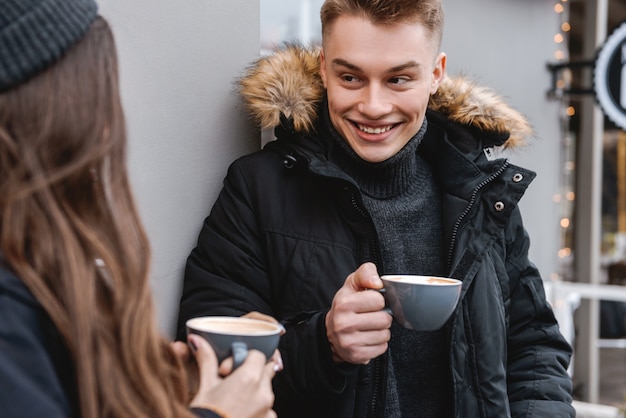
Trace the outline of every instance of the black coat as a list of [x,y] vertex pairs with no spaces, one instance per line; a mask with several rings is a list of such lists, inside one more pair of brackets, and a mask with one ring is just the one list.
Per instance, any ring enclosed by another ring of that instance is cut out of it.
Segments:
[[8,417],[38,418],[42,417],[65,418],[80,416],[73,362],[61,335],[39,303],[21,281],[0,263],[0,415]]
[[[61,335],[46,312],[20,279],[2,265],[2,258],[0,252],[0,417],[13,418],[68,418],[81,417],[78,398],[79,384],[76,380],[74,363],[70,353]],[[217,414],[205,409],[192,409],[196,416],[206,418],[220,418]]]
[[[365,261],[374,261],[382,274],[386,270],[381,262],[375,228],[362,203],[360,192],[354,181],[325,158],[331,146],[325,127],[314,118],[312,128],[298,133],[293,127],[294,118],[284,119],[276,131],[278,139],[256,153],[238,159],[230,166],[221,192],[200,233],[198,244],[188,259],[180,311],[178,338],[184,338],[184,321],[200,315],[241,315],[254,310],[277,317],[288,328],[279,346],[286,368],[275,377],[276,409],[280,417],[364,417],[377,410],[384,396],[375,388],[384,378],[382,372],[386,354],[366,366],[336,365],[332,360],[323,320],[334,295],[349,274]],[[503,160],[486,158],[490,148],[511,141],[509,133],[495,129],[491,131],[453,121],[439,109],[427,112],[428,132],[417,151],[430,163],[442,193],[444,238],[449,276],[463,280],[461,302],[446,326],[452,338],[449,351],[456,417],[573,417],[571,382],[567,372],[571,349],[560,333],[555,317],[546,301],[541,276],[527,257],[529,244],[517,204],[535,174]]]

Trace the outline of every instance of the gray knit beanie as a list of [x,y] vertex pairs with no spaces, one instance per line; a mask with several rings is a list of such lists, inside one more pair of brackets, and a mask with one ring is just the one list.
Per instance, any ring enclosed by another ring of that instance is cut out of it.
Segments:
[[0,0],[0,92],[8,90],[25,81],[55,62],[73,45],[81,39],[97,15],[97,5],[94,0]]

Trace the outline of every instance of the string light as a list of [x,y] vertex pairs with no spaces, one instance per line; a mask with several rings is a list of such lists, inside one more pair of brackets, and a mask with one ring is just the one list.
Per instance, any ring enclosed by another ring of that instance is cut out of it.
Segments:
[[[571,208],[576,194],[569,189],[570,185],[569,180],[575,168],[575,162],[568,157],[572,139],[568,133],[570,121],[576,114],[575,107],[566,102],[566,97],[561,96],[562,115],[561,120],[561,140],[562,154],[561,167],[563,168],[561,181],[563,189],[559,194],[553,196],[553,202],[559,205],[561,213],[559,223],[562,248],[557,253],[559,259],[565,260],[571,257],[573,251],[568,245],[569,230],[572,226],[571,215]],[[569,58],[567,37],[572,29],[566,7],[568,0],[556,0],[553,9],[557,15],[559,31],[553,37],[555,47],[554,58],[559,62],[566,62]],[[566,91],[572,82],[572,74],[570,69],[565,68],[558,73],[558,77],[555,81],[555,88],[559,91]],[[551,275],[553,280],[563,278],[564,274],[556,272]]]
[[571,254],[571,248],[563,248],[559,250],[558,254],[559,258],[566,258],[570,256]]

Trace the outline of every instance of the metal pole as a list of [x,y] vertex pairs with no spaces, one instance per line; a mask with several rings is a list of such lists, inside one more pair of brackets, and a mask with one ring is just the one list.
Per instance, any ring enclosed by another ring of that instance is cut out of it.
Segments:
[[[604,125],[603,115],[593,97],[584,97],[582,103],[581,133],[578,142],[576,198],[577,205],[576,224],[576,244],[575,253],[577,281],[595,284],[600,283],[601,265],[600,253],[601,243],[601,222],[602,160]],[[583,400],[596,404],[599,399],[599,353],[598,349],[599,327],[599,300],[593,299],[581,303],[577,317],[579,333],[576,339],[576,360],[574,364],[574,384],[582,384],[583,392]],[[584,52],[586,56],[594,56],[597,49],[605,40],[608,20],[608,0],[590,0],[586,2],[587,9],[585,27]],[[587,79],[591,79],[591,74],[587,74]]]

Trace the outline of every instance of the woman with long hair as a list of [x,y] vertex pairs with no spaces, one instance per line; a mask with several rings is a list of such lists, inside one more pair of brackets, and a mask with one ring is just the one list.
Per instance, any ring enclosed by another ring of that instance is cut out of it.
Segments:
[[273,416],[271,380],[278,366],[252,351],[243,366],[225,378],[218,377],[216,357],[204,339],[189,337],[200,371],[199,387],[188,383],[186,344],[172,345],[158,332],[148,278],[150,261],[149,244],[135,206],[127,175],[125,122],[119,95],[116,48],[108,23],[98,15],[94,0],[0,0],[0,409],[2,416],[163,417],[214,416],[218,412],[232,416]]

